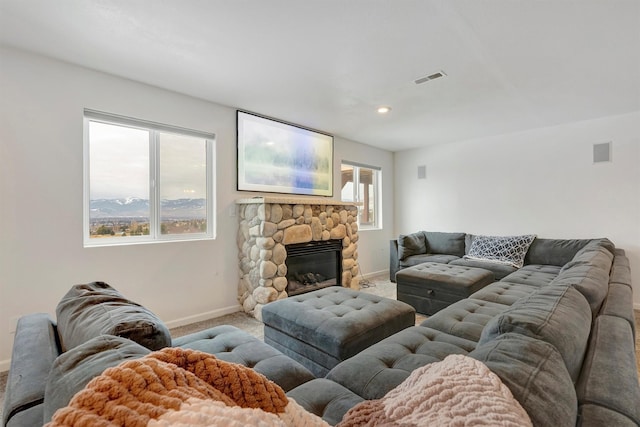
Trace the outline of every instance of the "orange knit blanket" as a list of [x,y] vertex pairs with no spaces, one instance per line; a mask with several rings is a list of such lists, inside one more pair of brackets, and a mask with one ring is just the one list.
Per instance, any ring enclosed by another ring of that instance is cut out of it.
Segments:
[[296,425],[329,426],[321,418],[307,412],[287,397],[282,389],[262,375],[247,367],[222,361],[209,354],[193,350],[177,348],[167,348],[138,359],[124,362],[116,367],[110,368],[88,383],[86,387],[75,395],[67,407],[58,409],[48,427],[64,426],[89,427],[114,426],[155,426],[256,425],[260,424],[290,426]]

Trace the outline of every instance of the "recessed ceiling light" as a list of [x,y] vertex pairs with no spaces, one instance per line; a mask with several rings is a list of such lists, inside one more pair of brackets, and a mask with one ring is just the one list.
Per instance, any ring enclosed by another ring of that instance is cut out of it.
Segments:
[[377,108],[377,112],[381,114],[385,114],[391,111],[391,107],[387,106],[381,106]]

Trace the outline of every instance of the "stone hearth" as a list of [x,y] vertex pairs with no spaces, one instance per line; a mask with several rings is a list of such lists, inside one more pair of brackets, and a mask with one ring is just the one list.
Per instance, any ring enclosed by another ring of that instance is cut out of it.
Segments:
[[342,286],[359,290],[359,272],[357,247],[358,235],[357,217],[358,209],[355,204],[320,198],[259,197],[237,200],[239,224],[237,239],[239,254],[240,277],[238,288],[238,298],[245,312],[253,314],[260,321],[263,304],[287,297],[287,254],[286,245],[315,241],[340,240],[342,244],[342,273],[340,280]]

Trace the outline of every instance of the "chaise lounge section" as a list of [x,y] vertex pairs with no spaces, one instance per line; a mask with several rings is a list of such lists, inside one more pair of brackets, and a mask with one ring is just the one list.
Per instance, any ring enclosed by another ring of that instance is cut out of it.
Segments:
[[[640,426],[640,390],[635,360],[635,339],[629,263],[623,251],[617,248],[607,239],[575,240],[535,239],[528,250],[524,266],[433,315],[418,326],[410,327],[383,340],[333,368],[324,379],[307,382],[287,393],[309,410],[329,420],[348,420],[351,412],[346,415],[340,412],[358,399],[379,399],[400,385],[416,370],[430,364],[443,362],[450,354],[463,355],[482,362],[499,377],[526,411],[534,425]],[[447,255],[439,253],[420,257],[423,262],[433,262],[433,256]]]

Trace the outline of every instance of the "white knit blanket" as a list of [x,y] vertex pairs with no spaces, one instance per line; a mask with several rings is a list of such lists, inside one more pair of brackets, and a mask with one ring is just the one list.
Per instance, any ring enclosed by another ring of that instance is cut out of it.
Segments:
[[400,385],[390,391],[381,399],[362,402],[349,411],[338,426],[342,427],[355,426],[533,426],[528,415],[501,380],[482,363],[469,357],[461,355],[450,355],[440,362],[430,364],[416,370]]

